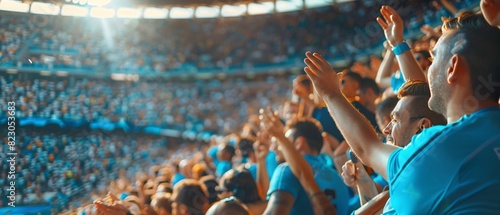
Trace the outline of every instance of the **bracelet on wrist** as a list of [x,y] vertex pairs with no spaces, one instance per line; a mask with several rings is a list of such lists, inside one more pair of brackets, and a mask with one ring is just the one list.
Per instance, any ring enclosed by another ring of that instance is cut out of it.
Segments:
[[403,41],[403,42],[393,47],[392,50],[395,55],[400,55],[407,51],[411,50],[411,49],[407,42],[405,41]]

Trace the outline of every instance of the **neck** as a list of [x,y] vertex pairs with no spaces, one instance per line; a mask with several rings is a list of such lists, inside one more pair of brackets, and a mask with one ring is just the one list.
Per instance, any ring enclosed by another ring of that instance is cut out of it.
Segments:
[[455,102],[451,101],[448,106],[446,115],[448,123],[452,123],[458,121],[461,117],[465,115],[469,115],[482,109],[492,107],[499,107],[498,101],[488,100],[481,100],[475,97],[471,96],[463,96],[459,101]]

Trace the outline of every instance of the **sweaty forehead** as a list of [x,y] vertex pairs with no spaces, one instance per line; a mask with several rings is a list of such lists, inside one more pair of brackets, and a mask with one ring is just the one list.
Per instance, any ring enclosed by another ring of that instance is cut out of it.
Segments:
[[443,50],[449,45],[448,42],[451,36],[452,37],[457,31],[458,30],[451,29],[443,32],[442,36],[439,38],[435,45],[431,50],[431,53],[436,54],[438,50]]

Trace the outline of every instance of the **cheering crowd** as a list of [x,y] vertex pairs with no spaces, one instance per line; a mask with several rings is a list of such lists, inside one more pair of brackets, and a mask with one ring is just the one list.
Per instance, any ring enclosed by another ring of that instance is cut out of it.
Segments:
[[[478,214],[497,214],[500,210],[500,170],[500,106],[500,54],[500,0],[481,0],[481,13],[457,12],[454,18],[445,18],[441,28],[422,27],[425,36],[416,41],[406,41],[404,35],[406,21],[390,6],[382,6],[376,21],[383,31],[386,39],[382,60],[374,57],[364,64],[359,62],[341,71],[334,70],[326,59],[330,53],[323,50],[305,52],[304,73],[291,80],[281,79],[251,85],[219,83],[212,88],[154,83],[130,83],[124,85],[83,80],[72,83],[38,82],[19,82],[2,79],[2,98],[19,99],[20,109],[27,116],[42,115],[68,118],[72,108],[82,108],[79,113],[88,120],[113,120],[130,115],[126,120],[148,120],[144,124],[157,123],[166,127],[169,118],[157,113],[171,114],[176,109],[181,116],[172,118],[171,124],[193,123],[176,119],[194,117],[206,128],[213,126],[217,132],[229,134],[225,136],[213,136],[205,143],[184,144],[174,150],[161,141],[130,137],[105,137],[93,134],[55,137],[50,134],[30,134],[25,139],[22,153],[27,156],[23,167],[42,175],[31,184],[28,191],[44,189],[59,182],[65,185],[78,182],[67,174],[91,177],[96,181],[110,181],[109,186],[102,187],[92,198],[91,202],[68,210],[70,214],[152,214],[196,215],[201,214]],[[126,173],[116,172],[110,165],[119,161],[125,167]],[[134,165],[140,156],[150,159],[149,164]],[[33,178],[36,174],[27,171],[25,178]],[[206,117],[213,114],[213,122],[207,123]],[[88,157],[72,157],[81,152]],[[66,174],[58,181],[56,174]],[[52,105],[36,105],[45,101]],[[73,103],[65,106],[66,98]],[[142,150],[146,154],[133,156]],[[104,114],[91,111],[108,111]],[[192,128],[186,124],[182,129]]]
[[[374,46],[379,44],[383,36],[374,19],[377,15],[377,10],[385,1],[376,1],[357,1],[344,3],[334,7],[325,7],[285,13],[232,18],[182,20],[160,20],[106,19],[102,20],[55,16],[33,16],[17,14],[5,14],[0,19],[7,26],[16,26],[3,29],[5,41],[1,40],[4,65],[30,67],[49,69],[101,69],[106,72],[127,72],[141,74],[175,72],[256,68],[260,66],[300,64],[303,52],[314,48],[323,53],[328,54],[330,59],[340,59],[351,58],[362,53],[368,54]],[[397,1],[393,3],[406,10],[401,11],[401,16],[405,18],[408,29],[416,29],[426,25],[433,25],[443,16],[449,16],[461,8],[470,8],[474,0],[443,0],[438,3],[427,1],[419,3]],[[21,44],[28,47],[23,52],[17,47]],[[316,35],[329,35],[323,37]]]

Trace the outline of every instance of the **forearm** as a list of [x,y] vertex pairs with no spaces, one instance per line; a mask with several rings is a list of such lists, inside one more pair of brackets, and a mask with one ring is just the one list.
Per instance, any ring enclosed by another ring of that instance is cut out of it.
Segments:
[[384,87],[390,87],[390,82],[386,81],[391,76],[392,72],[392,68],[394,61],[394,55],[392,51],[388,50],[387,50],[378,70],[377,74],[376,79],[375,79],[378,84]]
[[383,149],[389,145],[384,145],[378,138],[377,133],[367,119],[349,103],[340,91],[333,92],[324,98],[330,113],[347,142],[351,148],[365,165],[367,165],[373,168],[382,175],[385,175],[386,169],[385,169],[387,158],[393,150]]
[[266,198],[267,192],[269,188],[270,180],[269,182],[269,177],[267,171],[266,160],[265,158],[263,159],[259,159],[257,162],[257,176],[256,181],[259,188],[259,190],[261,198],[265,200]]
[[422,81],[426,82],[426,78],[423,71],[410,50],[396,56],[396,58],[399,64],[400,68],[405,80],[405,82],[412,81]]
[[[313,174],[311,168],[307,162],[295,148],[295,147],[284,135],[277,136],[276,139],[277,139],[284,157],[290,168],[292,172],[299,180],[303,180],[305,176],[309,176],[313,179]],[[310,175],[306,175],[303,173],[307,171],[310,171]]]
[[309,190],[310,191],[306,190],[308,194],[310,203],[311,203],[315,215],[336,215],[337,213],[336,209],[330,202],[326,195],[320,190],[319,186],[315,183],[313,184],[317,187],[316,188]]
[[378,195],[378,192],[374,182],[371,180],[368,182],[362,183],[358,183],[357,186],[358,192],[360,199],[360,204],[363,205],[370,201],[372,199],[377,195]]

